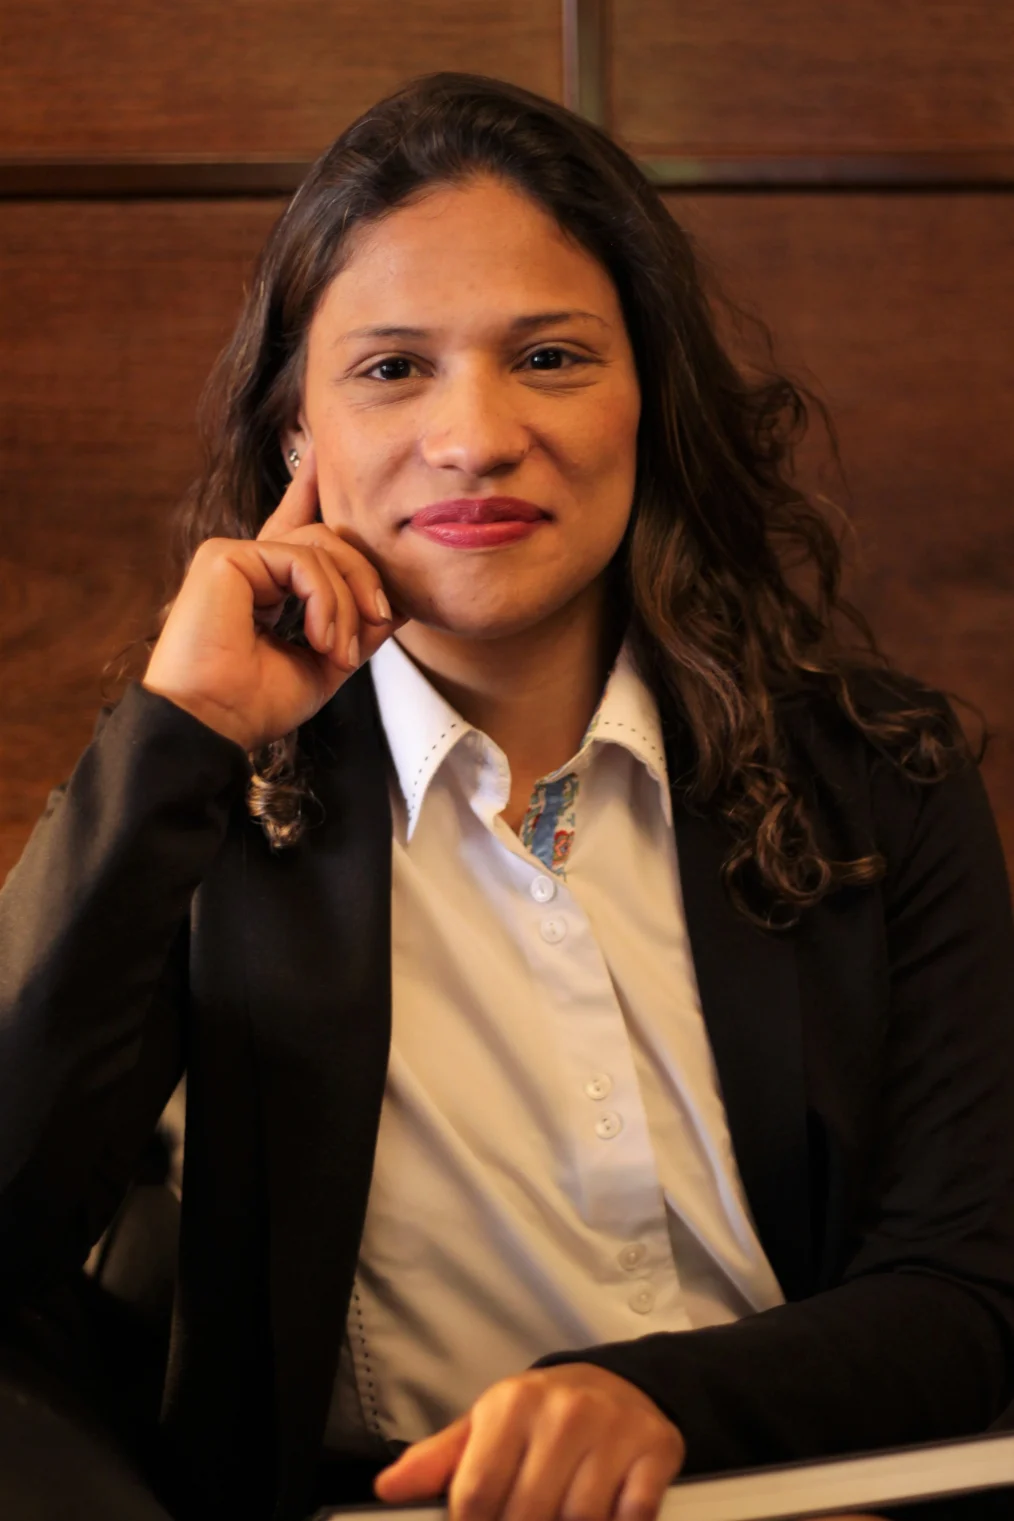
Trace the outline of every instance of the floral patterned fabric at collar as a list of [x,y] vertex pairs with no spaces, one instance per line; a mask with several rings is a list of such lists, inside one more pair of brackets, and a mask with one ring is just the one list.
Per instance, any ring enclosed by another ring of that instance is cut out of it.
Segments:
[[575,826],[575,807],[579,781],[578,773],[572,772],[551,781],[544,779],[536,783],[520,832],[520,838],[525,847],[549,870],[565,878],[566,864],[573,842]]

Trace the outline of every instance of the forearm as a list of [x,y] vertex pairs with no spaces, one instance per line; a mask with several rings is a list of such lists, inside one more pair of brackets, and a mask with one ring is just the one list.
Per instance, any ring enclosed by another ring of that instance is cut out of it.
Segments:
[[544,1357],[535,1367],[576,1359],[591,1361],[629,1379],[652,1398],[685,1435],[687,1472],[706,1472],[919,1442],[983,1430],[996,1418],[1008,1398],[1014,1362],[1012,1312],[999,1295],[993,1303],[944,1278],[919,1272],[872,1273],[808,1299],[757,1314],[731,1325],[682,1333],[667,1333]]

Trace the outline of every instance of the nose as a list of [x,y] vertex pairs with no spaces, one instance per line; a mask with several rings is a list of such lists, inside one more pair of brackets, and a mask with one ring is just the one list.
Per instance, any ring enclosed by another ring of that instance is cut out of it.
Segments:
[[424,423],[421,441],[422,454],[426,464],[434,468],[453,469],[474,478],[496,473],[517,466],[531,447],[529,432],[509,394],[509,381],[469,367],[456,376],[446,378],[435,393]]

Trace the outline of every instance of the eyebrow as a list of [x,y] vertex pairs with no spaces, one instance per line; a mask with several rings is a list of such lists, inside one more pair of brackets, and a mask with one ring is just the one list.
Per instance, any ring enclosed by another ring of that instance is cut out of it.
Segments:
[[[536,329],[540,327],[577,318],[589,318],[607,328],[611,325],[596,313],[580,310],[561,310],[521,315],[512,319],[508,325],[508,330],[512,335]],[[357,338],[426,338],[432,336],[434,330],[408,326],[389,325],[362,328],[348,331],[342,335],[339,341]]]

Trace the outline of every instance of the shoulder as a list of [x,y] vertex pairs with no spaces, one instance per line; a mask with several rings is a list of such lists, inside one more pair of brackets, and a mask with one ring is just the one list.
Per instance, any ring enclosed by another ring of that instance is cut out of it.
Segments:
[[803,748],[816,755],[847,757],[867,770],[892,768],[928,778],[935,767],[929,762],[936,744],[953,752],[953,761],[943,769],[958,770],[975,763],[962,727],[947,694],[895,668],[858,666],[847,672],[844,690],[841,682],[825,676],[811,678],[806,688],[775,698],[776,720],[781,737],[790,750]]
[[[961,733],[961,725],[946,694],[897,668],[858,665],[846,673],[847,701],[858,718],[879,723],[919,714],[920,723],[940,733]],[[839,681],[823,675],[811,677],[805,688],[774,698],[783,732],[791,739],[803,734],[820,734],[827,743],[849,744],[859,737],[873,749],[884,748],[864,732],[850,713]]]
[[857,667],[848,674],[847,699],[837,683],[826,678],[777,702],[778,725],[786,750],[787,767],[827,830],[834,850],[877,851],[885,855],[889,867],[900,864],[921,820],[927,817],[961,819],[970,809],[980,815],[984,791],[978,768],[948,695],[893,667]]

